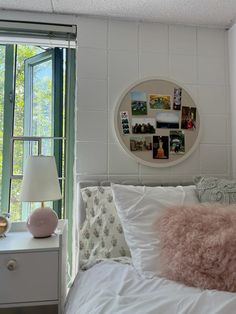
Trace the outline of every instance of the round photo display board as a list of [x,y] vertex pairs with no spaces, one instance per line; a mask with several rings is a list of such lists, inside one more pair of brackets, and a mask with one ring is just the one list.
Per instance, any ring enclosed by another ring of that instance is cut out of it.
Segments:
[[125,91],[115,109],[114,125],[116,134],[120,143],[126,152],[138,162],[145,165],[155,167],[165,167],[174,165],[185,160],[192,153],[199,143],[200,131],[200,117],[195,103],[187,91],[176,83],[163,79],[152,78],[133,85]]

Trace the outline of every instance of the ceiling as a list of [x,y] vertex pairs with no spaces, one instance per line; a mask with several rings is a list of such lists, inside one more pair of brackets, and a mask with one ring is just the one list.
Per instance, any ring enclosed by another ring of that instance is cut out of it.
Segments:
[[200,25],[218,27],[230,27],[236,19],[236,0],[37,0],[0,0],[0,9],[20,11],[29,11],[49,13],[74,14],[116,17],[120,18],[161,22],[166,23],[193,25]]

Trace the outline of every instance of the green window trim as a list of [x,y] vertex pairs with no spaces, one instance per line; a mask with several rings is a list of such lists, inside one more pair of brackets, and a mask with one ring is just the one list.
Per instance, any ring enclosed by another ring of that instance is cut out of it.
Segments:
[[[52,72],[53,76],[52,81],[53,79],[53,97],[54,109],[57,108],[54,112],[54,137],[63,137],[63,126],[62,122],[63,118],[63,50],[56,48],[53,51],[53,70]],[[58,175],[61,179],[62,175],[62,170],[63,164],[62,160],[63,156],[63,146],[64,144],[62,140],[54,140],[54,154],[57,166]],[[58,200],[53,202],[53,207],[55,211],[58,215],[58,217],[62,217],[62,210],[61,212],[62,205],[62,200]],[[62,189],[62,181],[60,181],[60,185]]]
[[3,127],[4,125],[3,142],[3,154],[2,177],[1,206],[1,212],[9,212],[10,202],[10,198],[11,178],[10,180],[11,162],[10,154],[11,148],[11,139],[13,135],[14,111],[14,107],[15,99],[14,95],[15,79],[15,68],[16,64],[15,55],[15,49],[14,45],[6,45],[5,60],[5,78],[4,87],[5,91],[4,98],[4,120]]
[[67,140],[66,145],[66,165],[65,169],[66,173],[65,178],[66,176],[65,193],[65,217],[68,221],[68,260],[70,265],[72,265],[72,256],[73,228],[73,207],[74,189],[73,191],[74,183],[74,172],[75,150],[75,94],[76,86],[75,88],[76,78],[76,53],[75,49],[67,49],[67,55],[66,60],[67,64],[66,71],[67,69],[66,78],[66,106],[65,104],[66,112],[66,136]]

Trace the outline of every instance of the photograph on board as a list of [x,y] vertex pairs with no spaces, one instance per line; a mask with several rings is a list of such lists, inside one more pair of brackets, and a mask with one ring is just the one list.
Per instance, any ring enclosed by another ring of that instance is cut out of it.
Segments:
[[139,136],[137,137],[131,137],[130,140],[130,150],[133,151],[148,151],[152,150],[152,137],[150,136]]
[[170,154],[178,155],[179,154],[184,154],[185,152],[185,135],[183,130],[170,130]]
[[168,159],[169,157],[169,137],[167,136],[153,136],[153,159]]
[[151,134],[155,133],[155,119],[153,118],[132,118],[132,133],[135,134],[147,134],[147,133]]
[[146,93],[141,91],[132,91],[131,93],[130,91],[131,103],[131,107],[132,115],[147,115],[147,106]]
[[182,109],[181,127],[183,129],[187,129],[192,130],[196,129],[196,109],[195,107],[191,107],[183,106]]
[[149,96],[149,105],[150,109],[155,109],[170,110],[171,108],[171,96],[169,95],[151,94]]
[[179,127],[179,111],[172,111],[166,112],[168,111],[163,112],[163,111],[161,112],[157,112],[156,117],[156,126],[157,128],[161,128],[178,129]]

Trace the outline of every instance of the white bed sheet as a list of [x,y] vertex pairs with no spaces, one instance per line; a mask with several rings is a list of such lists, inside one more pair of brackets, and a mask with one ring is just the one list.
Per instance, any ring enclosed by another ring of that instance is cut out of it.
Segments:
[[211,290],[202,290],[185,286],[172,281],[161,278],[147,279],[141,278],[135,271],[131,265],[126,265],[108,260],[95,265],[90,269],[85,272],[81,272],[76,278],[69,294],[65,313],[68,314],[236,314],[236,293],[230,293]]

